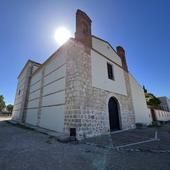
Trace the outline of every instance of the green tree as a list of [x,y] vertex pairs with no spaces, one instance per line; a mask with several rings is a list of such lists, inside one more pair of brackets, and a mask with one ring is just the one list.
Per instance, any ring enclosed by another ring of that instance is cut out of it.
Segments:
[[150,93],[145,93],[145,97],[146,99],[147,105],[154,106],[152,107],[159,108],[160,107],[160,103],[161,103],[159,99],[152,94]]
[[0,111],[2,111],[5,107],[5,103],[3,95],[0,95]]
[[13,107],[14,106],[10,104],[6,106],[6,108],[8,112],[12,113]]

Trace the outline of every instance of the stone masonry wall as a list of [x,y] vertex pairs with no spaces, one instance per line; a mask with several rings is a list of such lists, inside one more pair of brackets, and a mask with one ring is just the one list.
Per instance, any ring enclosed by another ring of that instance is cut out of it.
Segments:
[[84,120],[88,120],[88,118],[89,114],[87,113],[89,109],[88,108],[88,99],[87,95],[91,88],[90,83],[91,85],[90,78],[90,71],[89,69],[90,57],[85,51],[84,47],[81,43],[77,43],[73,42],[70,48],[68,48],[68,57],[66,61],[66,98],[65,123],[65,131],[69,133],[69,129],[72,128],[76,128],[77,133],[78,137],[81,132],[83,133],[88,130],[87,126],[88,124],[89,123]]
[[130,89],[129,82],[129,75],[125,71],[125,80],[126,80],[128,96],[118,94],[109,92],[104,90],[93,87],[92,86],[91,62],[90,53],[86,52],[90,50],[88,50],[80,43],[76,42],[72,42],[68,50],[68,56],[66,64],[66,98],[65,121],[65,132],[69,133],[70,128],[76,128],[77,138],[80,139],[93,136],[99,135],[110,131],[109,117],[108,110],[108,104],[109,98],[113,96],[116,97],[119,102],[120,108],[120,113],[121,129],[126,129],[134,127],[135,119],[132,102]]

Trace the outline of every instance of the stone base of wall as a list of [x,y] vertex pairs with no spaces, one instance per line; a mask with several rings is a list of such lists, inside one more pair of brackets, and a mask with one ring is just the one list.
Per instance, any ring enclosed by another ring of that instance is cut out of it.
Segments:
[[99,89],[93,87],[90,95],[86,104],[84,102],[85,107],[82,106],[80,111],[79,114],[80,114],[79,125],[77,128],[77,138],[80,139],[99,135],[104,134],[110,132],[109,114],[108,109],[108,102],[110,98],[110,97],[114,97],[118,100],[120,108],[120,125],[122,130],[125,129],[130,129],[135,127],[135,121],[131,100],[126,96],[125,96],[118,94],[109,92]]

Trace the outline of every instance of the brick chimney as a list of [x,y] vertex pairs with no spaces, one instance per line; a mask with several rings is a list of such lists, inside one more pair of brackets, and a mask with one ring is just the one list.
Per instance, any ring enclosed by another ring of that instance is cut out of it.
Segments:
[[128,72],[128,68],[125,55],[125,51],[121,46],[117,46],[116,48],[118,56],[121,58],[122,64],[123,69],[127,72]]
[[76,40],[81,42],[86,46],[90,48],[92,47],[92,43],[91,30],[91,22],[92,22],[90,18],[89,18],[87,14],[82,11],[78,9],[76,13],[76,27],[75,38]]

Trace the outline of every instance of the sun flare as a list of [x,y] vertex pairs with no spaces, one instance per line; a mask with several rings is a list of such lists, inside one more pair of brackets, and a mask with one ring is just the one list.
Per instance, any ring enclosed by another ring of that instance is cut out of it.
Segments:
[[56,30],[55,35],[54,37],[58,45],[62,45],[63,44],[71,37],[71,33],[70,32],[67,28],[63,27],[60,27]]

